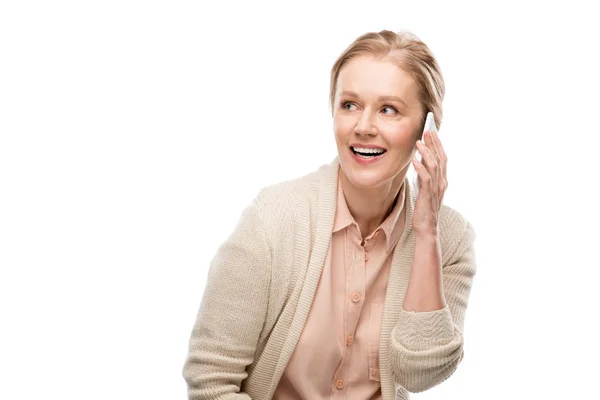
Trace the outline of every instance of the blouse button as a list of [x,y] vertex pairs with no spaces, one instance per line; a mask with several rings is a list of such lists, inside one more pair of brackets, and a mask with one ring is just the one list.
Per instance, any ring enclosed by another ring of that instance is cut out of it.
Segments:
[[343,389],[345,385],[345,381],[342,379],[338,379],[336,382],[336,388],[339,390]]
[[360,301],[360,293],[356,292],[354,292],[353,294],[352,292],[351,298],[352,302],[356,303]]
[[346,342],[347,346],[351,346],[353,342],[353,338],[352,336],[348,336]]

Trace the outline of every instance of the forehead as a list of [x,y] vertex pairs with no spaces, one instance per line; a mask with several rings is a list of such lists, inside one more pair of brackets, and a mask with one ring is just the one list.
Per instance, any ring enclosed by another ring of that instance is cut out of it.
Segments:
[[410,75],[388,60],[378,60],[371,56],[360,56],[349,61],[341,70],[338,77],[336,91],[338,94],[342,91],[352,91],[362,96],[384,96],[388,95],[393,96],[400,96],[408,102],[418,102],[418,88],[415,81]]

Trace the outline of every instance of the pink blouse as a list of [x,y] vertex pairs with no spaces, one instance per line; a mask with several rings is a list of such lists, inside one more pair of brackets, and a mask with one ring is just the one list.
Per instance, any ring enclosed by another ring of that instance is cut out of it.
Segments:
[[381,399],[379,368],[379,343],[383,309],[393,251],[403,230],[405,219],[404,201],[406,194],[405,184],[401,188],[394,210],[379,227],[365,239],[365,244],[361,246],[362,238],[359,228],[348,208],[338,174],[338,194],[336,212],[331,242],[312,306],[300,338],[273,396],[273,400],[298,400],[347,399],[358,400]]

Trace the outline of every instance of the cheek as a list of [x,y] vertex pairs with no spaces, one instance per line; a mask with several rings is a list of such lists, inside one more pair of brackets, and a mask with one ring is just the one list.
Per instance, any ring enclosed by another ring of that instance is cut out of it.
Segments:
[[401,128],[396,128],[396,129],[388,131],[386,137],[388,143],[391,147],[404,150],[410,149],[411,150],[416,144],[415,136],[411,129]]
[[335,117],[333,123],[333,128],[335,136],[337,140],[343,140],[344,138],[348,138],[348,136],[352,135],[354,126],[348,118],[339,117]]

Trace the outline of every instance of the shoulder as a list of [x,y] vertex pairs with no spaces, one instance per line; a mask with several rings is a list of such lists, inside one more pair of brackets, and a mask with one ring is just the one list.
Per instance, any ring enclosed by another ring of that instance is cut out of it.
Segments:
[[471,223],[463,214],[447,205],[442,205],[440,212],[439,229],[441,246],[444,254],[443,258],[447,261],[451,260],[457,252],[460,247],[468,247],[472,246],[476,236],[474,229]]
[[299,202],[313,198],[318,195],[318,192],[327,174],[332,172],[335,167],[334,163],[322,165],[315,170],[305,175],[263,187],[259,192],[255,200],[261,204],[264,208],[272,211],[293,209]]
[[305,175],[263,187],[258,193],[255,198],[253,204],[257,209],[266,228],[272,228],[288,221],[295,219],[298,213],[304,210],[311,210],[310,205],[316,202],[321,187],[327,175],[331,174],[333,170],[338,165],[334,162],[321,165],[315,170]]

